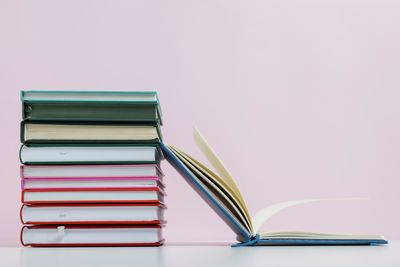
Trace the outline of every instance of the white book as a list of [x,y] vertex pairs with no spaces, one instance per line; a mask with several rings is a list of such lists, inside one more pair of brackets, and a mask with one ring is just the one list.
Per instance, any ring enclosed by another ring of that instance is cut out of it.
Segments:
[[22,145],[20,152],[20,159],[22,164],[42,164],[87,163],[106,163],[113,164],[124,163],[158,163],[161,157],[158,149],[154,146],[83,146],[30,146]]
[[147,246],[158,246],[162,244],[163,240],[161,230],[161,226],[134,226],[130,225],[108,226],[71,226],[26,226],[22,228],[21,235],[21,241],[23,245],[28,246]]
[[23,224],[77,224],[84,223],[101,224],[142,223],[140,224],[161,223],[164,219],[164,207],[160,204],[96,204],[84,205],[80,204],[72,205],[64,205],[53,206],[55,205],[34,205],[28,206],[24,205],[21,209],[21,220]]

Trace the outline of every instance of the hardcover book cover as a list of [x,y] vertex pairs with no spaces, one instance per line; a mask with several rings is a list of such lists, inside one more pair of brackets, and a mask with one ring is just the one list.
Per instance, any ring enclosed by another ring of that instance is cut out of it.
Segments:
[[158,122],[162,125],[162,114],[157,95],[155,92],[139,92],[97,91],[21,91],[21,97],[23,112],[23,119],[31,121],[107,121],[138,122]]
[[21,231],[20,236],[20,241],[23,246],[40,247],[89,247],[118,246],[161,246],[164,242],[161,232],[162,225],[68,225],[64,226],[50,225],[37,225],[35,226],[24,226]]
[[154,225],[165,224],[164,215],[164,211],[167,207],[161,203],[98,203],[94,204],[76,203],[65,203],[63,204],[39,204],[23,205],[20,210],[20,219],[22,224],[37,225],[82,225],[93,224],[97,225],[102,224],[137,224],[141,225],[148,224]]

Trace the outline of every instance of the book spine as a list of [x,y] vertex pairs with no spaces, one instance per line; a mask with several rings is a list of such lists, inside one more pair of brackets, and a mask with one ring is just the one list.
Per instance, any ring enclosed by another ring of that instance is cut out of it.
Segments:
[[20,141],[23,145],[25,142],[25,122],[23,121],[21,121],[20,126]]
[[20,240],[21,244],[25,247],[29,245],[27,244],[25,244],[23,240],[23,235],[24,231],[27,226],[24,225],[21,229],[20,234]]
[[24,100],[25,93],[22,89],[20,92],[20,101],[23,102]]
[[25,169],[24,165],[20,165],[20,177],[21,179],[25,178]]
[[19,151],[19,159],[21,164],[25,165],[26,163],[23,161],[22,156],[22,150],[25,145],[23,144],[22,144]]

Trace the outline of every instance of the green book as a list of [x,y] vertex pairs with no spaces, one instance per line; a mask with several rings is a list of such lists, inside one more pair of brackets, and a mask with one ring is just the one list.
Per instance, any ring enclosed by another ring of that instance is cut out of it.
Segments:
[[56,122],[28,121],[21,121],[21,142],[27,144],[34,144],[53,143],[57,144],[74,143],[94,143],[105,144],[109,143],[132,144],[152,144],[159,143],[162,139],[162,135],[159,123],[147,123],[143,122],[139,123],[106,122],[68,122],[60,121]]
[[118,91],[21,91],[21,100],[23,104],[23,119],[29,121],[109,121],[132,122],[154,122],[162,124],[162,112],[160,106],[158,97],[156,92]]

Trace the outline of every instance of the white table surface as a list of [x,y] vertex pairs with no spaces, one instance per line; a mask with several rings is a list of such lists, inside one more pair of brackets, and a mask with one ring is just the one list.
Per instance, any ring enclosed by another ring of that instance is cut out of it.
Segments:
[[250,247],[232,248],[226,244],[170,243],[158,248],[43,248],[0,247],[0,267],[12,267],[17,266],[30,267],[87,266],[104,267],[127,266],[131,267],[138,266],[208,266],[248,266],[305,266],[309,267],[316,266],[320,267],[327,266],[400,266],[400,241],[392,241],[386,246],[345,246],[283,247]]

